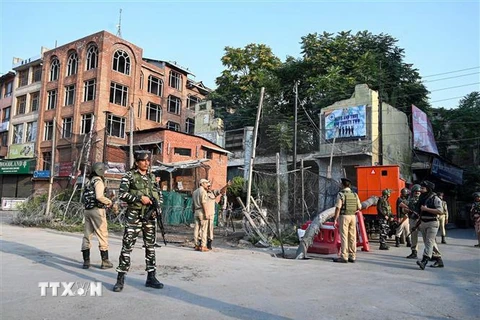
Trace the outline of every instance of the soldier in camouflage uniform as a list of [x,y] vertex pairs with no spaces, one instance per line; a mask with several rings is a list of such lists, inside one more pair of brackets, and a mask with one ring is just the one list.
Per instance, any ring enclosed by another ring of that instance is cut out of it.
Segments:
[[473,195],[474,199],[474,203],[473,203],[470,211],[470,215],[475,227],[475,229],[477,236],[478,240],[478,244],[475,245],[475,247],[480,247],[480,192],[475,192]]
[[163,201],[162,195],[156,182],[155,175],[149,172],[150,160],[150,153],[145,151],[139,151],[135,153],[135,166],[125,174],[121,181],[119,192],[119,198],[127,203],[128,207],[126,215],[126,223],[119,260],[119,265],[116,270],[118,272],[117,281],[112,291],[119,292],[123,290],[125,274],[129,271],[130,265],[130,254],[133,248],[139,233],[142,231],[145,250],[146,270],[148,274],[145,286],[159,289],[163,288],[163,284],[158,281],[155,276],[156,269],[155,252],[156,232],[155,216],[145,217],[145,213],[152,204],[151,197],[155,198],[160,205]]
[[418,241],[418,229],[414,229],[415,226],[419,218],[418,212],[416,207],[420,197],[421,191],[421,186],[418,184],[414,184],[411,188],[411,193],[408,202],[408,214],[411,233],[410,238],[411,236],[411,254],[405,258],[412,259],[417,259]]
[[400,246],[400,237],[406,237],[407,247],[411,247],[411,243],[409,235],[410,231],[409,223],[409,219],[407,214],[408,210],[408,195],[410,194],[410,190],[407,188],[403,188],[401,191],[401,196],[397,199],[396,206],[397,212],[398,226],[395,232],[395,242],[396,240],[395,246],[398,247]]
[[389,204],[388,200],[390,196],[391,192],[388,188],[382,191],[382,197],[380,197],[377,203],[377,217],[379,224],[380,229],[379,232],[379,241],[380,245],[379,250],[389,250],[389,246],[386,243],[386,238],[388,234],[389,230],[389,225],[393,220],[393,216],[390,204]]

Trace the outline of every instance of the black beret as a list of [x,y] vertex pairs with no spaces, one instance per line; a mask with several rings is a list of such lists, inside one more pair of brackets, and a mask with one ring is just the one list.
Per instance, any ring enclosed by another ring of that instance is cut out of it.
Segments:
[[151,153],[148,151],[142,150],[140,151],[136,151],[134,157],[136,161],[141,160],[145,160],[150,158]]

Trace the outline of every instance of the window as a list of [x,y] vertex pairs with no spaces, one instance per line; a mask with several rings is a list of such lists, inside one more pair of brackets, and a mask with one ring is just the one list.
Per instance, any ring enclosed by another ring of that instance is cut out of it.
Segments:
[[0,133],[0,138],[1,146],[8,146],[8,131]]
[[140,90],[143,90],[144,84],[144,74],[142,70],[140,73],[140,85],[139,83]]
[[51,110],[56,108],[57,100],[57,91],[55,88],[54,90],[48,91],[47,109],[47,110]]
[[98,48],[94,45],[90,45],[88,48],[87,52],[86,65],[86,70],[96,69],[98,64]]
[[119,117],[109,114],[107,120],[107,135],[121,138],[125,138],[126,119],[121,117]]
[[13,144],[20,144],[24,141],[22,141],[23,137],[23,130],[24,124],[22,123],[23,124],[18,124],[13,126]]
[[72,119],[71,117],[69,118],[65,118],[63,119],[62,132],[62,138],[70,138],[72,135]]
[[48,121],[50,122],[45,122],[44,139],[44,141],[52,140],[53,136],[53,121]]
[[8,97],[11,96],[13,88],[13,81],[11,81],[7,83],[6,86],[4,97]]
[[125,106],[127,105],[128,95],[128,87],[113,82],[111,83],[110,94],[110,103],[118,104],[119,105]]
[[20,87],[28,85],[28,68],[27,70],[23,70],[19,72],[19,82],[18,86]]
[[92,114],[84,114],[83,116],[82,114],[81,125],[81,134],[86,134],[90,132],[91,130],[91,128],[93,116]]
[[180,125],[177,123],[170,121],[168,121],[167,124],[167,129],[176,131],[180,131]]
[[121,50],[117,50],[114,55],[113,60],[113,64],[112,69],[121,73],[128,75],[130,74],[130,59],[128,55],[125,51]]
[[59,60],[55,57],[53,57],[51,62],[50,71],[50,81],[57,81],[59,77],[59,73],[60,65]]
[[182,75],[179,73],[172,70],[171,70],[169,74],[169,86],[176,89],[181,91],[182,85]]
[[187,108],[191,110],[195,110],[195,105],[201,101],[200,98],[197,97],[193,95],[189,95],[187,101]]
[[92,80],[85,81],[84,84],[84,101],[90,101],[95,99],[96,85],[96,79],[90,79]]
[[75,75],[77,73],[78,67],[78,56],[76,52],[74,52],[69,55],[67,63],[67,76]]
[[147,104],[147,112],[146,119],[160,123],[161,123],[162,113],[162,107],[159,105],[149,102]]
[[44,152],[43,154],[42,152],[43,164],[42,166],[43,170],[50,170],[52,166],[52,156],[51,152]]
[[162,80],[158,78],[153,76],[149,76],[148,81],[148,92],[152,93],[158,96],[162,96],[163,88],[163,84]]
[[181,106],[181,99],[177,97],[170,95],[168,98],[168,112],[173,113],[178,115],[180,114]]
[[138,110],[137,117],[140,118],[141,118],[142,112],[142,103],[141,99],[139,99],[138,106]]
[[186,120],[186,133],[193,134],[194,134],[194,130],[195,124],[194,119],[188,118]]
[[38,65],[33,68],[33,82],[37,82],[41,81],[42,73],[42,65]]
[[174,148],[174,154],[176,154],[184,156],[191,156],[191,149],[185,148]]
[[37,122],[35,121],[33,122],[29,122],[27,123],[26,138],[26,142],[32,142],[36,141],[37,133]]
[[11,107],[7,107],[3,109],[2,120],[2,122],[5,122],[10,120]]
[[75,96],[75,86],[74,84],[65,87],[65,100],[64,105],[67,106],[72,105],[74,104]]
[[17,103],[16,114],[25,114],[26,112],[26,95],[21,96],[17,97]]
[[30,98],[30,111],[33,112],[37,111],[39,108],[39,101],[40,93],[38,92],[33,92],[35,93],[31,93]]

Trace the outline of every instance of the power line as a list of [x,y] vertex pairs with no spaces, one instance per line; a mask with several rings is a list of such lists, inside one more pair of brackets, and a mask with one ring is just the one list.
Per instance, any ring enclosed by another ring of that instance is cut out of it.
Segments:
[[429,83],[439,81],[451,79],[463,77],[472,75],[479,74],[480,72],[474,72],[476,73],[472,73],[461,75],[455,76],[443,78],[432,80],[428,80],[422,82],[424,83]]
[[476,69],[479,69],[480,67],[480,66],[475,66],[477,67],[474,67],[462,69],[452,71],[441,73],[425,76],[422,78],[432,77],[442,75],[454,73],[465,71]]

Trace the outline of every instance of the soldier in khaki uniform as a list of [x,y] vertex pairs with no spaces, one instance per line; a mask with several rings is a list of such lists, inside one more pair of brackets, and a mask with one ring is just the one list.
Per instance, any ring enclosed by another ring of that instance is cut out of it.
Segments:
[[207,249],[212,251],[212,246],[214,235],[213,230],[214,232],[214,224],[215,210],[216,198],[219,196],[223,196],[226,192],[227,187],[231,184],[230,180],[226,185],[219,190],[211,190],[211,182],[208,182],[207,189],[207,207],[206,216],[208,221],[207,224]]
[[441,243],[443,244],[447,244],[446,241],[446,229],[445,227],[448,222],[448,208],[447,203],[444,199],[444,193],[442,192],[438,192],[437,195],[440,199],[442,202],[442,214],[438,216],[440,227],[439,225],[439,229],[441,234]]
[[195,220],[194,235],[194,240],[195,250],[203,252],[209,251],[206,246],[207,242],[207,235],[208,221],[207,217],[208,207],[208,197],[207,190],[210,183],[207,179],[201,179],[199,182],[199,187],[193,192],[192,197],[193,207]]
[[343,189],[338,193],[335,208],[334,224],[337,225],[337,220],[339,220],[339,229],[341,240],[341,257],[333,259],[334,262],[345,263],[350,262],[354,263],[356,260],[356,247],[357,243],[356,236],[356,212],[361,209],[361,203],[357,194],[350,189],[351,181],[345,178],[341,178]]
[[90,175],[90,183],[93,187],[95,191],[95,198],[90,200],[93,202],[85,205],[91,209],[85,209],[84,214],[85,218],[84,235],[82,242],[81,249],[83,257],[83,268],[87,270],[90,266],[90,257],[91,239],[94,232],[99,241],[99,246],[102,262],[101,269],[105,269],[112,268],[113,266],[108,257],[108,232],[105,208],[112,205],[112,201],[105,196],[105,186],[104,182],[105,164],[98,162],[92,165],[92,172]]

